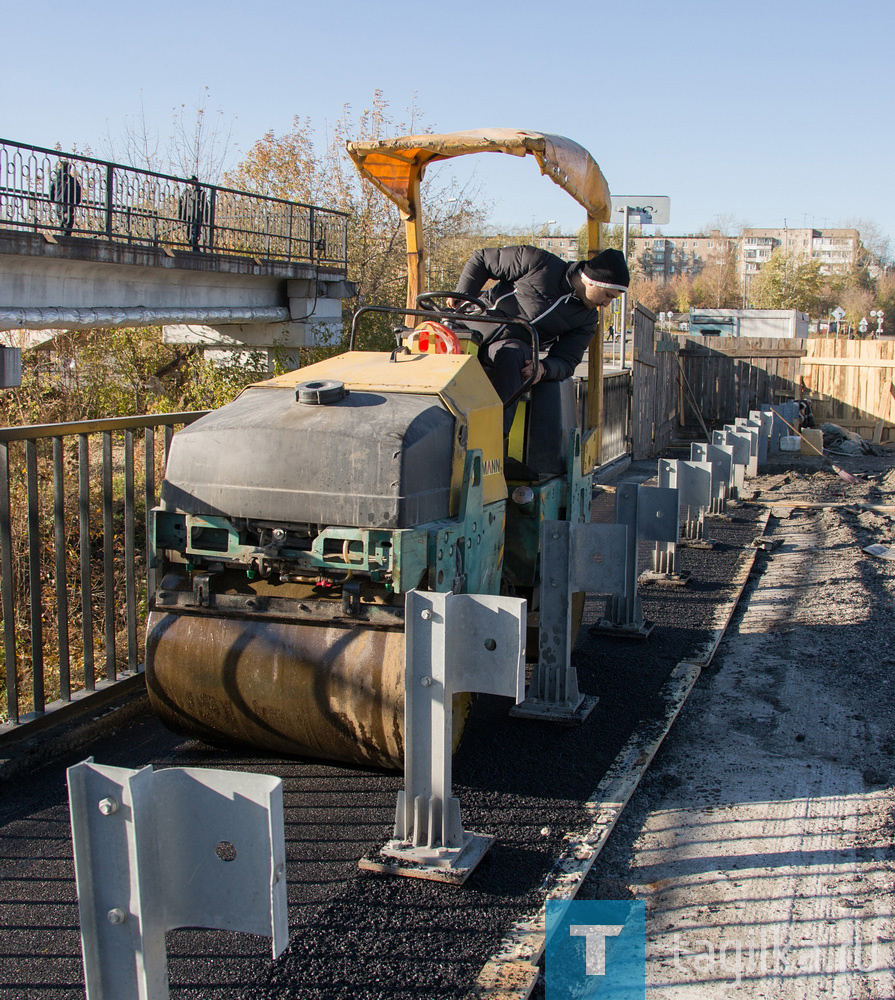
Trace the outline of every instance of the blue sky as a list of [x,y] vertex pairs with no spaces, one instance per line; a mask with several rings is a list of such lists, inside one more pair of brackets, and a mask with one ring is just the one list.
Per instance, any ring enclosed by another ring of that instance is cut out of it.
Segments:
[[[267,130],[288,131],[294,115],[307,116],[321,129],[338,119],[346,103],[357,111],[369,106],[374,90],[382,89],[397,119],[415,98],[426,124],[442,132],[491,124],[561,133],[585,145],[601,165],[614,194],[669,194],[672,233],[690,232],[722,215],[753,226],[836,225],[864,217],[895,238],[891,45],[895,32],[895,5],[889,0],[753,0],[748,4],[711,0],[593,0],[585,4],[455,0],[449,3],[343,0],[334,3],[159,0],[149,5],[49,0],[45,5],[6,5],[1,135],[37,145],[89,146],[101,156],[106,135],[118,135],[143,104],[147,120],[166,135],[174,106],[196,104],[207,85],[210,107],[232,120],[237,157]],[[533,160],[481,155],[459,168],[462,180],[472,167],[496,224],[525,226],[551,220],[572,231],[583,221],[580,208],[539,174]]]

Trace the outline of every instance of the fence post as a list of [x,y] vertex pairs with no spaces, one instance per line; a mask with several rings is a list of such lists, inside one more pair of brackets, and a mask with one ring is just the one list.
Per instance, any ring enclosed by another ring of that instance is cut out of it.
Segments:
[[209,201],[208,235],[207,239],[208,251],[212,252],[214,251],[216,236],[216,204],[217,188],[213,186],[210,189],[211,193]]
[[511,709],[511,715],[574,724],[584,721],[599,699],[581,694],[578,687],[576,668],[572,665],[572,596],[577,593],[623,593],[626,585],[627,533],[625,526],[563,521],[543,521],[541,529],[541,558],[539,654],[525,701]]
[[19,707],[17,671],[18,661],[16,645],[15,610],[15,590],[12,557],[11,509],[9,465],[9,445],[5,442],[0,442],[0,585],[2,589],[2,598],[7,710],[10,722],[19,723]]
[[398,793],[393,838],[372,858],[362,858],[358,865],[363,869],[462,884],[495,839],[462,829],[459,800],[451,794],[452,702],[454,693],[477,692],[512,696],[518,704],[523,695],[526,601],[512,597],[410,591],[406,597],[404,742],[405,764],[405,789]]

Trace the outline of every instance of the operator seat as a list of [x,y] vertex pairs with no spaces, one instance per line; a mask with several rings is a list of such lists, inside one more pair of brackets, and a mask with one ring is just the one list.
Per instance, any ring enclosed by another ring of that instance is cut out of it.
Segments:
[[537,382],[529,391],[529,400],[525,408],[525,443],[523,457],[523,463],[544,478],[567,474],[570,433],[577,427],[577,404],[575,383],[571,378],[560,382],[546,381]]

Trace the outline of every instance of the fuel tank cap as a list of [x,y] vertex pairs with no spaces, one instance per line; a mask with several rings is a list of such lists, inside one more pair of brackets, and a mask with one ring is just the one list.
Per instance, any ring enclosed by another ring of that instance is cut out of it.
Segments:
[[313,405],[324,405],[338,402],[348,395],[349,391],[345,387],[343,382],[335,380],[313,380],[296,384],[295,394],[296,402]]

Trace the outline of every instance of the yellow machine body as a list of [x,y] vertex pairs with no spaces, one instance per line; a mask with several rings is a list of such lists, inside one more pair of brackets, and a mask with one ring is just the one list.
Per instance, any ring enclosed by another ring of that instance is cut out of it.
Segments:
[[454,417],[456,424],[451,491],[451,513],[456,514],[458,510],[467,450],[481,450],[484,476],[483,503],[488,504],[507,498],[507,491],[503,471],[502,403],[476,358],[466,354],[398,354],[393,361],[389,353],[355,351],[336,356],[258,384],[273,389],[294,389],[299,382],[336,380],[343,382],[346,388],[373,392],[429,394],[438,396]]

